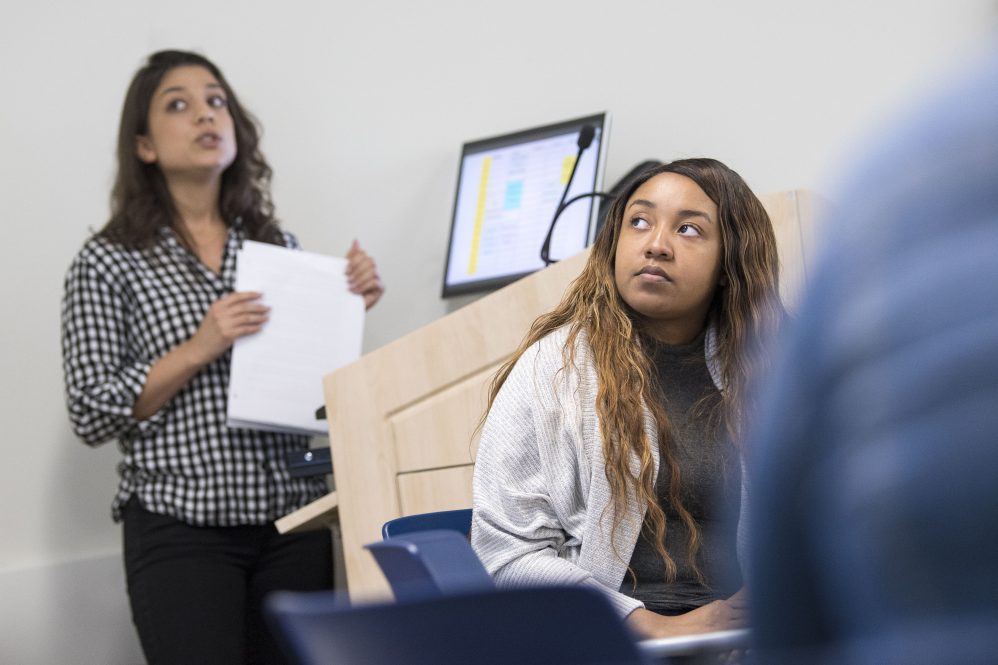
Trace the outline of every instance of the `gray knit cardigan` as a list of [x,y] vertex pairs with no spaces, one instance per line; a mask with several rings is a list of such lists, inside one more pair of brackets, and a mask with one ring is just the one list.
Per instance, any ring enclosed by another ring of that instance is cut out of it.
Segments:
[[[499,587],[545,584],[583,584],[603,591],[623,617],[644,604],[618,591],[643,523],[644,511],[632,491],[616,532],[612,534],[613,510],[595,404],[597,389],[596,371],[584,333],[577,337],[575,367],[565,367],[563,355],[568,333],[567,326],[551,333],[527,349],[512,370],[498,394],[484,424],[474,472],[473,494],[474,510],[470,542]],[[715,384],[721,389],[714,330],[709,328],[705,345],[708,367]],[[744,551],[746,487],[742,485],[742,516],[739,521],[739,553]],[[645,428],[651,441],[658,439],[655,421],[645,408]],[[656,472],[659,461],[657,447],[652,448]],[[636,472],[639,462],[634,456],[631,467]]]

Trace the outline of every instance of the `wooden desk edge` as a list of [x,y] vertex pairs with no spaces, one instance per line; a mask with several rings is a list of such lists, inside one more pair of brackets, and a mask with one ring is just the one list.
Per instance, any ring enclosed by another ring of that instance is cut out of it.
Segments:
[[279,533],[283,534],[287,533],[314,530],[327,527],[337,517],[338,501],[337,493],[334,491],[275,521],[275,525]]

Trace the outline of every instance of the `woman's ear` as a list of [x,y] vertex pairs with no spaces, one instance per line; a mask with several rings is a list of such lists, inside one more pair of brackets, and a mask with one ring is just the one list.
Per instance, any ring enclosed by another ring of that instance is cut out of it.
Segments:
[[150,164],[157,162],[157,156],[152,142],[148,136],[140,135],[136,137],[136,155],[143,163]]

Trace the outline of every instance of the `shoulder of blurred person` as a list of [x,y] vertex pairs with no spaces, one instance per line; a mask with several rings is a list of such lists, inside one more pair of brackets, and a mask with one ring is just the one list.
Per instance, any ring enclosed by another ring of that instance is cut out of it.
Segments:
[[838,207],[824,223],[825,243],[795,321],[789,325],[748,446],[754,483],[751,579],[754,631],[760,662],[986,662],[998,657],[998,477],[998,169],[998,48],[950,80],[914,110],[897,119],[833,198]]

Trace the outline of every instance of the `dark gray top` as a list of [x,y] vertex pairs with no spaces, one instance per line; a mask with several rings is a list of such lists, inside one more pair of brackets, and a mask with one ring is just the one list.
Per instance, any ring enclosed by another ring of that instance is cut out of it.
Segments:
[[698,583],[688,556],[689,533],[669,499],[669,475],[664,456],[659,466],[656,490],[666,518],[665,548],[677,565],[676,581],[666,583],[664,563],[652,544],[650,532],[646,529],[637,542],[620,591],[644,602],[647,609],[664,614],[680,614],[733,593],[741,586],[736,547],[737,518],[740,502],[741,467],[738,453],[724,434],[722,426],[713,426],[709,416],[721,397],[707,369],[704,351],[704,339],[702,335],[690,345],[674,346],[650,343],[672,432],[671,450],[680,470],[682,503],[701,527],[701,544],[698,559],[707,584]]

